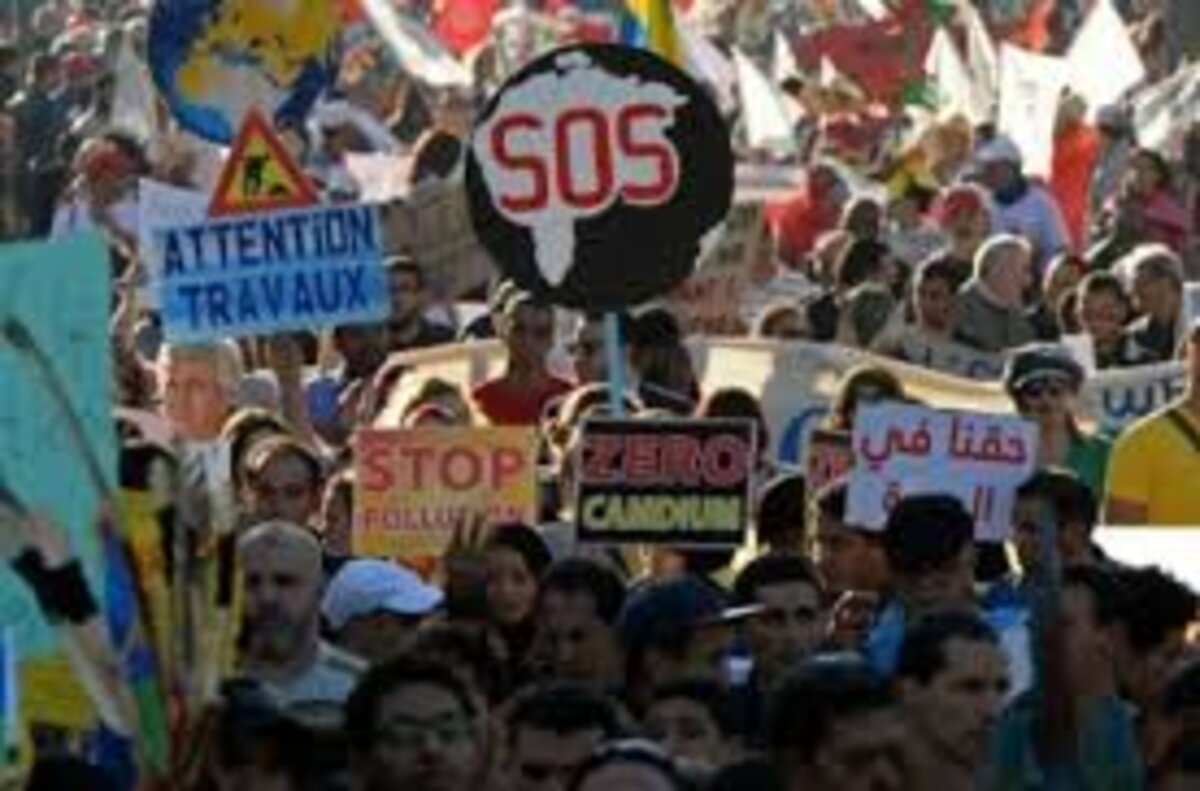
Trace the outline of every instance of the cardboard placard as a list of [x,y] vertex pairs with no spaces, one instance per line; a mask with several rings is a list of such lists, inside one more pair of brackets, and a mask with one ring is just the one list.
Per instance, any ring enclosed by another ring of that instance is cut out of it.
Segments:
[[356,444],[356,481],[353,547],[355,555],[396,557],[438,554],[444,549],[457,527],[468,525],[479,515],[489,524],[516,521],[535,524],[538,515],[536,431],[528,428],[438,428],[403,430],[369,430],[358,433]]
[[942,493],[956,496],[975,519],[977,541],[1003,541],[1009,535],[1016,488],[1032,474],[1037,462],[1037,426],[1017,417],[961,412],[954,412],[897,404],[866,405],[857,413],[852,441],[856,462],[850,477],[846,520],[871,529],[883,529],[889,512],[905,496],[922,493]]
[[159,231],[155,239],[156,254],[162,261],[160,293],[166,337],[173,342],[192,342],[382,320],[389,315],[391,305],[386,276],[378,209],[372,206],[334,205],[289,212],[248,215]]
[[739,420],[689,420],[655,421],[604,419],[586,423],[577,468],[579,482],[575,503],[577,534],[579,542],[614,544],[639,543],[679,546],[741,546],[752,513],[751,484],[756,460],[754,424]]

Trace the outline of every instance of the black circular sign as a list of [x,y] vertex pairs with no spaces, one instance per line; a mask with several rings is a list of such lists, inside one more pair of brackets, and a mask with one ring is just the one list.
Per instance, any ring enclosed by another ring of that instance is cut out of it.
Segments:
[[589,311],[610,310],[638,304],[668,292],[692,272],[703,236],[725,219],[733,197],[734,165],[729,132],[716,106],[696,82],[663,59],[645,51],[610,45],[579,45],[558,50],[534,61],[512,77],[487,105],[473,132],[466,163],[466,185],[474,229],[505,275],[529,291],[556,304]]

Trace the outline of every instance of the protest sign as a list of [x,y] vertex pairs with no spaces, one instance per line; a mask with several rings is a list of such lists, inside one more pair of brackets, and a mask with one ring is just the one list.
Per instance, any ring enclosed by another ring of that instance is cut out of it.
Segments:
[[998,130],[1012,140],[1022,152],[1025,173],[1040,176],[1049,176],[1054,143],[1054,125],[1061,93],[1070,73],[1064,59],[1036,54],[1005,43],[1000,51],[1000,76]]
[[178,122],[188,131],[212,142],[229,143],[250,110],[260,110],[281,128],[300,128],[317,100],[335,80],[339,69],[339,45],[342,33],[340,0],[308,0],[299,3],[241,2],[206,0],[158,0],[150,13],[147,45],[148,65],[157,88]]
[[[102,494],[97,475],[110,487],[115,477],[116,446],[110,409],[112,398],[111,340],[107,334],[111,293],[108,249],[100,236],[79,235],[48,243],[30,243],[0,247],[0,283],[4,283],[0,305],[0,377],[5,392],[0,400],[0,480],[28,512],[47,515],[67,539],[93,581],[100,579],[100,556],[95,525]],[[17,579],[7,564],[0,564],[0,627],[11,628],[25,656],[39,656],[53,648],[52,633],[40,616],[26,584]]]
[[160,292],[165,335],[173,342],[193,342],[383,320],[391,310],[377,207],[346,204],[294,211],[242,216],[162,231],[156,235],[155,246],[163,264]]
[[144,307],[159,308],[158,292],[155,286],[162,276],[162,260],[154,246],[155,233],[169,228],[202,223],[207,215],[209,197],[200,191],[178,187],[150,179],[140,179],[138,189],[138,249],[143,268],[141,286],[139,292],[139,301]]
[[854,459],[850,433],[846,432],[819,428],[813,430],[809,438],[805,468],[805,477],[810,497],[814,496],[830,483],[848,474],[853,469]]
[[850,476],[846,521],[872,529],[883,529],[890,510],[905,496],[926,493],[942,493],[956,496],[974,517],[977,541],[1003,541],[1009,535],[1016,488],[1032,474],[1037,462],[1037,429],[1033,423],[1014,417],[948,411],[898,404],[875,404],[862,407],[856,416],[852,442],[856,462]]
[[537,520],[537,435],[531,428],[422,428],[402,431],[370,430],[359,432],[356,442],[356,513],[353,542],[355,555],[390,556],[439,554],[445,547],[456,528],[471,524],[478,516],[490,524],[517,521],[534,524]]
[[577,535],[579,542],[612,544],[641,543],[677,546],[741,546],[751,511],[751,485],[756,457],[754,427],[748,420],[682,420],[660,421],[604,419],[586,422],[578,460],[578,486],[575,504]]
[[217,217],[255,212],[307,207],[319,203],[319,196],[316,189],[272,129],[268,121],[258,111],[251,111],[240,129],[213,195],[209,210],[210,216]]
[[763,204],[754,202],[736,203],[721,228],[719,241],[701,260],[695,271],[670,296],[669,305],[685,334],[724,335],[742,335],[746,330],[740,309],[742,300],[750,285],[753,267],[760,257],[770,255]]
[[608,45],[566,47],[539,59],[517,73],[489,103],[472,135],[464,174],[474,227],[500,269],[520,286],[558,305],[600,311],[635,305],[665,293],[692,272],[702,239],[728,212],[733,190],[733,159],[728,131],[716,107],[701,87],[665,60],[644,51]]

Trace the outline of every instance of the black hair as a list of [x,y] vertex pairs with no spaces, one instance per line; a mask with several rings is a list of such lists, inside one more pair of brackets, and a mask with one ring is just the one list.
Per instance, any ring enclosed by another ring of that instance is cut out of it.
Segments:
[[1084,277],[1077,286],[1077,291],[1082,302],[1082,297],[1108,294],[1117,299],[1120,303],[1128,308],[1129,304],[1129,296],[1120,278],[1114,273],[1104,270],[1090,272]]
[[1064,589],[1071,587],[1086,589],[1090,596],[1092,604],[1092,615],[1095,625],[1105,627],[1112,625],[1120,618],[1122,611],[1122,591],[1115,573],[1105,568],[1085,565],[1075,565],[1064,568],[1062,583]]
[[948,611],[929,614],[917,620],[906,629],[898,657],[896,678],[913,680],[927,686],[946,666],[946,647],[952,640],[999,645],[999,639],[995,631],[979,615],[969,612]]
[[841,523],[845,521],[848,493],[848,482],[842,478],[830,482],[817,493],[814,503],[815,513]]
[[1180,714],[1188,710],[1200,710],[1200,656],[1193,656],[1175,668],[1169,676],[1162,698],[1162,705],[1167,715]]
[[819,654],[804,660],[787,672],[769,699],[766,723],[767,743],[775,759],[793,755],[805,764],[810,764],[837,720],[891,706],[892,693],[886,680],[876,673],[867,660],[856,653],[833,654]]
[[553,682],[526,689],[515,697],[508,718],[508,737],[513,743],[521,726],[562,735],[598,729],[606,740],[620,736],[620,724],[617,710],[611,699],[583,685],[565,682]]
[[625,600],[625,585],[614,571],[591,559],[580,557],[572,557],[553,562],[542,577],[540,588],[542,597],[551,591],[572,595],[581,593],[590,596],[594,604],[596,615],[607,625],[616,624]]
[[846,249],[839,261],[836,270],[836,285],[839,291],[847,291],[874,278],[882,271],[884,262],[889,254],[889,248],[880,242],[870,239],[855,239]]
[[1120,590],[1119,599],[1123,608],[1122,618],[1131,648],[1138,654],[1148,653],[1164,643],[1172,633],[1185,629],[1197,617],[1198,605],[1197,595],[1189,587],[1158,567],[1122,569],[1117,573]]
[[807,490],[805,477],[798,473],[782,474],[773,479],[762,489],[758,503],[756,517],[757,536],[760,542],[770,546],[787,542],[785,537],[791,534],[803,534],[806,521],[806,508]]
[[445,179],[450,177],[463,155],[464,147],[463,142],[453,135],[442,130],[429,130],[417,140],[413,147],[413,162],[409,176],[410,186],[416,186],[429,179]]
[[688,791],[691,787],[670,757],[654,744],[643,740],[621,740],[603,744],[586,760],[578,767],[567,786],[567,791],[578,791],[589,776],[612,764],[634,764],[648,767],[658,772],[670,785],[674,791]]
[[739,714],[735,704],[728,691],[715,681],[694,679],[674,682],[654,689],[652,695],[652,704],[674,699],[684,699],[697,704],[705,709],[716,725],[722,737],[728,738],[739,734],[742,730]]
[[717,772],[707,786],[707,791],[745,791],[750,788],[759,791],[786,791],[784,780],[776,765],[762,756],[756,756],[723,766]]
[[1089,535],[1098,521],[1098,503],[1092,490],[1072,471],[1062,468],[1045,468],[1037,471],[1017,488],[1017,499],[1045,501],[1054,509],[1056,521],[1060,525],[1069,523],[1081,525]]
[[944,256],[935,254],[925,259],[918,267],[914,282],[918,283],[928,280],[938,280],[950,284],[952,292],[956,290],[961,281],[961,277],[952,262]]
[[769,450],[770,436],[760,400],[746,389],[737,387],[724,387],[712,392],[697,406],[696,417],[715,419],[748,419],[754,424],[757,449],[760,454]]
[[426,275],[424,270],[420,265],[415,258],[409,255],[397,255],[386,258],[385,266],[389,273],[398,273],[409,274],[415,277],[419,285],[419,288],[424,288],[426,284]]
[[498,703],[509,690],[509,680],[506,666],[494,649],[489,629],[484,625],[465,622],[449,622],[426,625],[419,630],[408,654],[414,657],[458,670],[461,675],[469,676],[471,687],[478,689],[489,703]]
[[813,586],[820,595],[821,587],[815,572],[808,561],[804,557],[788,555],[765,555],[757,558],[742,569],[735,581],[733,587],[734,601],[738,604],[748,604],[755,603],[759,588],[788,583],[802,582]]
[[974,521],[958,498],[944,494],[921,494],[904,497],[889,514],[883,536],[883,542],[889,565],[900,574],[917,575],[938,569],[955,558],[973,541]]
[[442,689],[453,697],[468,718],[475,718],[479,713],[473,694],[462,678],[445,665],[406,655],[370,668],[353,690],[345,706],[345,729],[352,751],[365,754],[373,747],[377,735],[379,707],[385,698],[397,690],[407,686],[426,685]]
[[630,345],[635,348],[675,346],[682,343],[683,333],[677,318],[669,311],[663,308],[653,308],[635,317],[630,328]]
[[514,522],[497,525],[490,530],[484,542],[484,550],[507,549],[521,556],[535,580],[540,579],[552,562],[552,556],[544,541],[534,528],[524,523]]

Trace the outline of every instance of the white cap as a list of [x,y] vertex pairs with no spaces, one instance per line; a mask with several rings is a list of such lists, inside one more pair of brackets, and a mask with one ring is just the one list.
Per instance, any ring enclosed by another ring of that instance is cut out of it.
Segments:
[[380,612],[411,616],[427,615],[442,604],[444,596],[440,589],[426,584],[410,569],[392,562],[374,559],[356,559],[346,563],[332,579],[323,598],[321,612],[333,630],[340,630],[353,618]]
[[1020,150],[1010,138],[1004,135],[999,135],[980,146],[976,151],[973,158],[979,164],[986,164],[1008,162],[1020,166],[1024,160]]

